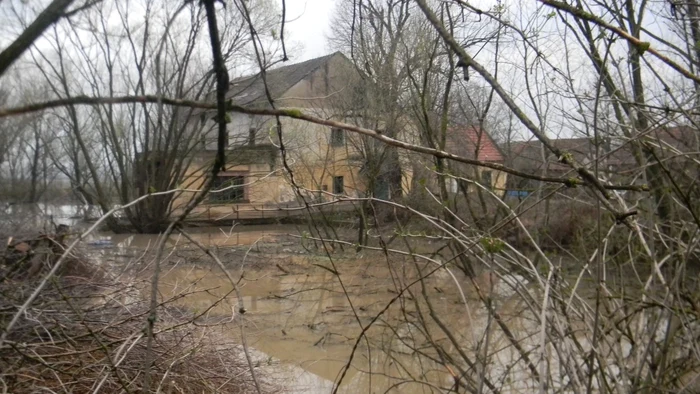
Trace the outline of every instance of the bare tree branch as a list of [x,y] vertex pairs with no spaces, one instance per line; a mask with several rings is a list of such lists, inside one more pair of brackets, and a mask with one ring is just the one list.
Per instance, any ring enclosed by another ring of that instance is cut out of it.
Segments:
[[[547,177],[524,172],[496,163],[472,159],[440,150],[409,143],[383,135],[381,132],[345,123],[306,114],[297,109],[278,109],[250,108],[227,103],[226,110],[234,112],[254,115],[277,116],[303,120],[313,123],[342,129],[371,137],[392,146],[430,155],[437,157],[506,172],[521,177],[545,182],[558,183],[573,187],[584,184],[584,180],[576,177],[568,178]],[[0,109],[0,118],[44,110],[69,105],[85,105],[139,103],[157,103],[161,102],[168,105],[213,110],[219,108],[217,103],[176,99],[151,95],[140,96],[96,97],[78,96],[66,99],[60,99],[18,107],[4,109]],[[598,184],[605,190],[624,190],[645,191],[649,189],[644,185],[620,185]]]
[[639,54],[648,52],[678,72],[685,77],[697,83],[700,83],[700,76],[696,75],[684,68],[680,65],[651,47],[650,43],[639,40],[621,29],[611,25],[600,18],[582,9],[573,7],[565,3],[554,0],[538,0],[551,7],[568,13],[579,19],[589,21],[605,29],[615,33],[618,36],[628,41],[635,47]]
[[57,21],[63,16],[63,12],[74,0],[54,0],[44,11],[40,13],[36,19],[25,29],[16,40],[0,53],[0,76],[2,76],[7,69],[41,36],[46,29]]

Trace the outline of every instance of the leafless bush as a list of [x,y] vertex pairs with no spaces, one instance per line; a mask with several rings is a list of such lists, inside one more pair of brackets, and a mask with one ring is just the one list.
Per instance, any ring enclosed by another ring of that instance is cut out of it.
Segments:
[[[552,258],[540,251],[534,253],[540,264],[508,243],[470,230],[454,229],[442,220],[423,217],[437,229],[441,228],[455,241],[463,245],[467,259],[480,265],[482,273],[470,278],[458,271],[459,262],[448,254],[426,252],[424,248],[431,236],[405,234],[384,249],[386,264],[392,272],[391,293],[384,309],[369,315],[360,312],[360,319],[372,321],[363,330],[368,346],[361,334],[357,339],[357,358],[371,353],[374,364],[365,372],[369,375],[386,374],[395,384],[429,386],[437,391],[474,392],[630,392],[637,386],[648,392],[695,392],[700,370],[697,344],[700,337],[700,315],[697,280],[676,273],[688,262],[687,258],[676,259],[673,269],[658,266],[659,262],[640,253],[640,244],[629,239],[630,249],[619,253],[617,264],[586,259],[581,251],[563,258]],[[614,224],[603,229],[602,246],[612,240],[615,228]],[[362,295],[351,293],[352,302],[362,305]],[[339,281],[351,281],[347,274],[336,272]],[[438,250],[443,242],[436,240],[432,250]],[[385,365],[397,365],[388,373]],[[598,275],[607,279],[602,282],[595,280]],[[525,237],[533,237],[525,228]]]
[[[595,237],[591,237],[597,227],[598,214],[594,203],[573,201],[568,199],[539,200],[533,204],[525,203],[518,207],[517,211],[523,212],[519,216],[521,220],[537,239],[541,248],[552,251],[563,248],[567,250],[584,252],[590,248],[595,248]],[[511,232],[511,236],[520,240],[516,244],[521,247],[527,247],[528,241],[523,238],[521,228],[510,222],[506,230]],[[609,218],[604,214],[603,219],[606,223],[610,222]]]

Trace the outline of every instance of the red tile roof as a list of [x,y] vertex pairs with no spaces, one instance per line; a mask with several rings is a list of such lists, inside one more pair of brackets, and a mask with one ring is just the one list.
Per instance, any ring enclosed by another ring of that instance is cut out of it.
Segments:
[[446,149],[448,152],[486,162],[493,162],[502,163],[506,160],[500,149],[488,132],[474,126],[468,126],[464,127],[453,127],[448,130]]

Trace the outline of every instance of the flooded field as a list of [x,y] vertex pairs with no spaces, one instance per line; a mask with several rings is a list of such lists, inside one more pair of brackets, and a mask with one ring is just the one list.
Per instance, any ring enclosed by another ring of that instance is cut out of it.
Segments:
[[[592,319],[594,288],[584,272],[562,280],[546,270],[526,278],[503,255],[475,250],[468,258],[482,267],[475,277],[465,276],[456,260],[445,253],[446,239],[436,236],[408,237],[387,245],[392,251],[357,249],[352,242],[357,230],[337,228],[329,231],[347,243],[319,243],[320,229],[311,234],[304,225],[239,225],[231,227],[191,227],[184,230],[188,235],[172,234],[165,242],[164,254],[156,261],[156,246],[163,240],[158,235],[93,233],[80,244],[79,252],[128,291],[115,297],[121,305],[148,304],[154,283],[163,326],[188,324],[216,348],[231,354],[218,359],[242,362],[241,344],[246,343],[259,376],[279,391],[292,393],[367,392],[433,393],[449,391],[518,393],[543,392],[573,392],[590,385],[589,392],[597,392],[601,380],[584,380],[588,365],[583,361],[594,345],[606,358],[605,382],[608,393],[629,385],[623,367],[632,363],[643,350],[623,335],[604,335],[592,342],[596,319]],[[635,337],[653,341],[665,333],[666,326],[645,323],[658,315],[651,313],[627,317],[625,333],[636,329]],[[620,321],[617,310],[610,310],[610,321]],[[557,286],[557,296],[548,295],[550,286]],[[697,375],[684,373],[679,379],[693,379]],[[385,228],[381,232],[393,235],[397,229]],[[222,267],[208,253],[216,255]],[[145,315],[137,316],[140,325]],[[379,244],[375,236],[369,241]]]
[[[217,266],[184,237],[174,235],[166,242],[172,257],[163,269],[159,285],[160,298],[188,315],[207,311],[198,324],[211,325],[218,335],[240,342],[241,324],[249,346],[257,355],[257,361],[267,376],[284,383],[289,392],[329,392],[344,373],[340,392],[435,392],[433,384],[449,385],[451,370],[418,363],[413,347],[426,338],[409,322],[418,320],[419,309],[425,307],[418,284],[407,290],[408,284],[417,281],[420,270],[430,268],[424,263],[388,261],[379,254],[358,254],[353,251],[333,252],[329,257],[321,250],[306,252],[291,235],[299,234],[300,228],[289,226],[240,226],[233,229],[217,228],[190,229],[194,239],[216,251],[238,283],[242,300],[238,299],[230,282]],[[85,242],[84,249],[117,267],[138,258],[145,250],[154,248],[160,238],[155,235],[97,233]],[[431,307],[451,326],[466,327],[469,323],[462,295],[455,291],[454,280],[443,269],[429,275],[424,281],[434,303]],[[145,269],[138,275],[147,284],[152,271]],[[445,340],[444,335],[435,333],[431,340]],[[454,334],[464,340],[466,331]],[[357,341],[364,327],[366,335]],[[144,285],[143,295],[148,296],[148,288]],[[416,379],[426,384],[412,383]]]
[[[357,253],[353,250],[332,250],[328,256],[322,248],[307,250],[300,246],[300,240],[288,235],[299,235],[300,229],[294,226],[241,226],[234,229],[214,228],[192,229],[192,237],[217,253],[238,285],[241,297],[240,301],[227,276],[187,239],[174,235],[166,242],[173,257],[163,269],[159,284],[159,296],[184,313],[193,315],[207,311],[198,321],[233,341],[241,341],[241,324],[249,346],[258,356],[256,361],[275,381],[292,382],[283,384],[289,392],[330,392],[343,376],[339,392],[397,392],[418,393],[439,392],[438,387],[450,387],[457,372],[440,360],[432,341],[451,348],[456,344],[469,348],[476,340],[471,330],[484,331],[484,314],[474,289],[481,284],[483,290],[493,286],[486,277],[477,278],[477,282],[468,281],[461,273],[449,273],[432,263],[402,258],[388,258],[380,253]],[[158,242],[158,237],[151,235],[116,235],[102,233],[85,242],[104,259],[115,261],[132,259]],[[449,327],[449,334],[436,326],[435,319],[426,315],[439,316],[440,323]],[[151,271],[145,269],[140,275],[146,284],[150,278]]]
[[[342,287],[336,275],[318,266],[329,266],[328,259],[317,257],[284,256],[271,261],[272,268],[246,272],[240,282],[244,314],[238,313],[238,300],[231,294],[232,286],[218,268],[206,268],[187,266],[170,268],[162,277],[160,288],[164,298],[182,296],[177,304],[190,310],[201,311],[223,299],[208,315],[204,321],[218,322],[228,319],[234,320],[223,328],[238,336],[237,319],[242,319],[249,346],[270,356],[270,362],[294,368],[285,372],[292,381],[301,383],[292,391],[299,392],[328,392],[350,359],[359,334],[396,296],[398,288],[393,285],[390,271],[379,261],[350,261],[338,258],[336,265],[341,272]],[[401,328],[402,332],[393,331],[405,313],[415,313],[413,306],[397,304],[389,308],[367,333],[367,337],[355,351],[354,360],[343,381],[342,392],[383,392],[407,376],[408,371],[418,375],[421,371],[420,365],[412,365],[411,351],[402,344],[402,336],[411,335],[409,326]],[[460,308],[458,298],[445,295],[439,302],[438,311],[450,320],[450,324],[467,323],[465,313],[449,314],[452,310]],[[421,387],[405,384],[398,392],[424,392]],[[447,371],[434,371],[432,378],[447,378]],[[241,274],[238,270],[231,274],[240,279]],[[279,263],[288,273],[276,267]]]

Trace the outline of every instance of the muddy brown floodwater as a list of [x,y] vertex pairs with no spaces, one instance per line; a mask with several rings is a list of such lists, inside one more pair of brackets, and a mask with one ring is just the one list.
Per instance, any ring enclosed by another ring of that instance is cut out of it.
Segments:
[[[187,313],[195,314],[209,310],[201,321],[231,340],[240,341],[239,321],[243,323],[246,339],[265,375],[282,385],[285,391],[301,393],[329,393],[352,356],[352,362],[345,375],[339,392],[386,392],[419,393],[436,392],[433,385],[448,386],[452,380],[446,369],[436,365],[426,365],[409,348],[420,341],[416,328],[405,322],[405,316],[416,312],[413,296],[407,293],[384,312],[355,348],[359,334],[397,295],[398,290],[416,277],[411,263],[389,264],[380,254],[370,255],[349,252],[333,254],[334,266],[326,255],[306,252],[286,239],[287,248],[281,247],[283,234],[298,232],[295,226],[246,226],[228,234],[226,229],[198,229],[193,236],[199,241],[218,250],[225,264],[231,263],[230,273],[238,280],[246,313],[237,313],[238,301],[230,283],[220,269],[203,258],[196,261],[180,259],[164,268],[159,286],[162,299],[176,298],[175,305]],[[138,251],[155,245],[158,237],[143,235],[118,235],[100,234],[88,242],[107,257],[136,255]],[[470,323],[460,293],[441,290],[435,296],[433,306],[446,323],[455,327],[468,327]],[[441,270],[430,278],[431,289],[453,289],[451,277]],[[176,249],[196,251],[186,239],[174,236],[167,243]],[[251,248],[256,243],[268,245],[267,249]],[[226,254],[229,249],[239,249],[239,254]],[[338,270],[343,284],[330,270]],[[269,252],[269,246],[277,246],[274,253]]]
[[[365,327],[395,295],[388,270],[378,261],[348,261],[339,258],[336,263],[348,295],[343,290],[335,275],[316,265],[330,266],[328,259],[316,256],[277,256],[270,259],[273,270],[264,269],[246,273],[241,283],[243,302],[247,311],[243,316],[235,313],[237,299],[232,296],[210,311],[210,317],[215,320],[233,316],[244,321],[248,345],[270,357],[269,363],[280,363],[284,368],[279,368],[292,384],[285,387],[294,392],[329,392],[351,355],[352,349],[361,330],[360,323]],[[368,331],[369,354],[366,341],[361,341],[352,366],[346,374],[341,392],[383,392],[402,379],[387,376],[406,376],[406,371],[397,370],[397,362],[415,373],[420,373],[418,366],[412,366],[412,358],[395,337],[396,324],[390,329],[386,323],[397,317],[397,310],[390,310],[389,314],[372,329]],[[164,297],[197,292],[181,299],[179,304],[196,312],[204,310],[231,291],[232,286],[218,269],[187,266],[172,268],[163,275],[160,287]],[[404,384],[397,392],[431,392],[418,385]],[[451,300],[441,312],[450,320],[448,309],[455,309],[455,300]],[[232,335],[238,335],[237,326],[235,322],[226,326]],[[274,267],[277,262],[290,272],[285,273]],[[397,327],[404,332],[398,335],[409,335],[408,329]],[[459,319],[464,314],[454,314],[452,318]],[[240,271],[234,270],[234,277],[240,277]]]

